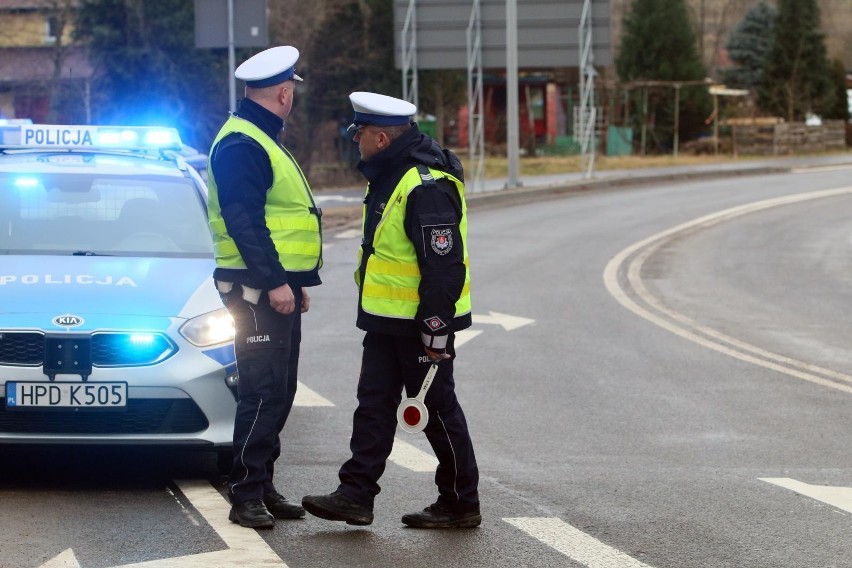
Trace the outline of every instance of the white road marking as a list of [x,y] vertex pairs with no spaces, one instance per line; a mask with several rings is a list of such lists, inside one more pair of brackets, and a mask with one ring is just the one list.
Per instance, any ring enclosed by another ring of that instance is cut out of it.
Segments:
[[785,488],[800,494],[825,503],[845,511],[852,513],[852,487],[846,487],[811,485],[789,478],[760,478],[760,480],[769,483]]
[[179,489],[226,545],[226,550],[124,565],[116,568],[200,568],[241,566],[287,568],[286,565],[255,530],[244,528],[228,520],[229,504],[206,480],[175,480]]
[[348,196],[340,194],[323,194],[319,195],[314,195],[314,199],[316,203],[321,203],[329,201],[340,201],[346,203],[363,203],[364,199],[363,197],[356,197]]
[[437,469],[438,461],[434,456],[425,452],[395,436],[392,452],[388,459],[400,466],[416,472],[433,472]]
[[489,311],[489,315],[473,314],[472,319],[473,323],[496,324],[501,326],[507,331],[511,331],[532,323],[536,320]]
[[[649,321],[679,336],[732,357],[810,382],[852,394],[852,386],[841,382],[852,383],[852,376],[826,369],[764,350],[696,323],[691,319],[668,308],[648,292],[641,280],[641,269],[643,264],[657,249],[682,232],[708,227],[750,213],[774,207],[827,197],[832,197],[852,193],[852,187],[799,194],[761,201],[736,207],[702,217],[659,233],[636,243],[619,252],[607,265],[603,277],[609,293],[626,308]],[[619,282],[619,273],[627,263],[627,281],[637,297],[647,304],[648,308],[642,306],[631,297]]]
[[74,554],[72,549],[69,548],[64,551],[52,559],[41,565],[39,568],[80,568],[80,565]]
[[343,231],[335,235],[335,238],[342,239],[348,239],[361,237],[362,233],[361,229],[351,229],[349,230]]
[[482,330],[465,329],[460,331],[456,332],[454,346],[457,348],[471,340],[482,333]]
[[313,407],[320,406],[331,407],[335,406],[332,402],[318,394],[314,391],[299,381],[297,387],[296,394],[294,400],[294,406],[309,406]]
[[800,168],[796,168],[790,169],[791,173],[798,174],[811,173],[815,172],[838,171],[852,169],[852,165],[839,165],[817,166]]
[[575,561],[589,568],[650,568],[650,567],[626,554],[603,543],[558,518],[541,518],[503,518],[504,521],[515,526],[533,537]]
[[[225,568],[249,566],[253,567],[287,568],[286,564],[269,546],[255,530],[244,528],[228,520],[230,505],[221,494],[205,480],[176,480],[175,483],[186,498],[216,533],[226,546],[225,550],[171,558],[167,558],[123,565],[113,568]],[[71,548],[63,552],[38,568],[81,568]]]

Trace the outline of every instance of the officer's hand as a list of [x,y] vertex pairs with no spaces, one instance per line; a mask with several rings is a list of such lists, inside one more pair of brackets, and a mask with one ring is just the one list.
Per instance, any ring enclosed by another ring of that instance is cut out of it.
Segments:
[[308,292],[306,288],[302,288],[302,294],[301,313],[305,313],[309,310],[310,304],[310,298]]
[[270,306],[277,312],[287,315],[293,313],[295,306],[295,300],[294,295],[289,285],[284,285],[269,291]]
[[424,347],[426,353],[430,360],[434,363],[439,363],[440,361],[450,359],[451,355],[445,352],[441,353],[433,351],[428,348]]

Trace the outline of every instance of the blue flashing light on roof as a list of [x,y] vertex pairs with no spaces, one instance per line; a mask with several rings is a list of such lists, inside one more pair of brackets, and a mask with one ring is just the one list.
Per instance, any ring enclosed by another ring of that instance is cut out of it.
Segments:
[[33,188],[39,186],[39,179],[32,177],[20,177],[15,179],[14,183],[15,187],[22,188]]
[[0,123],[0,148],[17,149],[27,148],[60,149],[116,149],[132,151],[147,151],[180,150],[182,145],[177,130],[173,128],[150,127],[52,125],[25,124],[4,126]]

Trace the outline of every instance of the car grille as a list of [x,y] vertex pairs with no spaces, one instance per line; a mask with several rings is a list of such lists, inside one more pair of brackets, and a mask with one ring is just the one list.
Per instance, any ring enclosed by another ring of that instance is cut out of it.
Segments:
[[44,355],[44,334],[28,332],[26,333],[0,333],[0,364],[25,365],[38,365],[42,364]]
[[0,398],[0,433],[36,434],[179,434],[199,432],[207,428],[209,424],[201,410],[191,399],[129,399],[127,407],[121,410],[29,410],[6,410],[5,398]]
[[[177,352],[177,347],[163,334],[144,334],[100,332],[91,335],[92,357],[92,364],[97,367],[121,367],[150,365],[166,359]],[[2,332],[0,336],[0,364],[30,366],[43,365],[44,353],[44,334],[36,332]]]

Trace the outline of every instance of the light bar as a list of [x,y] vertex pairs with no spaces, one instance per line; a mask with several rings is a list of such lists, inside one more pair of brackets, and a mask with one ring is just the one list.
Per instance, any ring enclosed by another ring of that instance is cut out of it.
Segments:
[[140,151],[180,150],[182,145],[177,129],[164,127],[95,126],[26,124],[10,126],[0,125],[0,148],[87,149],[118,149]]

